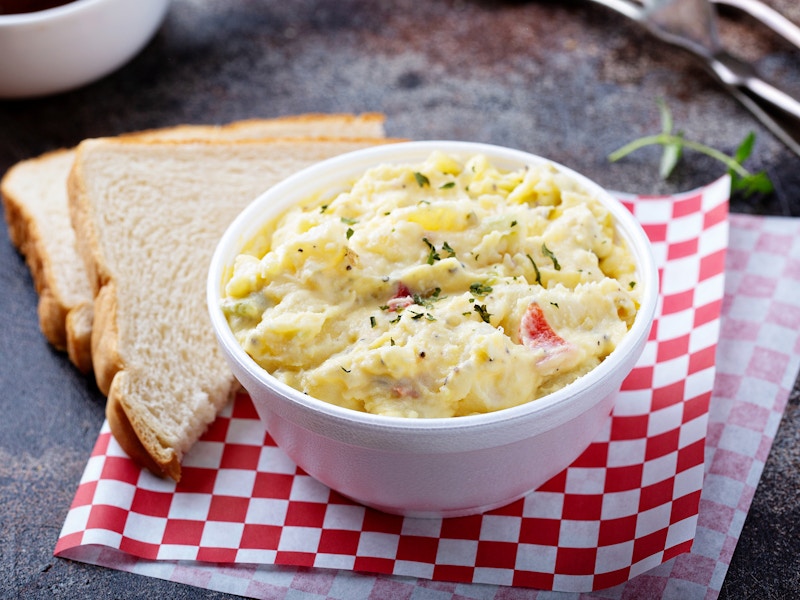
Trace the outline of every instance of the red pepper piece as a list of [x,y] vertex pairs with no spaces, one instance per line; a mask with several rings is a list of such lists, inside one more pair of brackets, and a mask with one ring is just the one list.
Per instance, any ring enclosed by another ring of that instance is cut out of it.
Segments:
[[520,322],[519,335],[522,344],[530,349],[539,349],[544,351],[545,355],[542,360],[547,359],[555,355],[572,350],[571,344],[559,336],[548,323],[541,308],[536,302],[531,302]]
[[390,311],[395,311],[409,306],[414,303],[412,293],[408,287],[404,283],[399,282],[397,291],[392,299],[389,300],[388,305]]

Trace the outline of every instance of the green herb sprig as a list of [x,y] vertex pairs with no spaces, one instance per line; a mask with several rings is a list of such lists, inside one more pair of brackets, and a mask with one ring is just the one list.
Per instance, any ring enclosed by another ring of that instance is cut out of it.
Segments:
[[535,274],[535,281],[538,285],[542,285],[541,273],[537,265],[534,260],[529,254],[525,254],[531,263],[533,267]]
[[419,172],[414,172],[414,177],[419,187],[423,187],[430,186],[430,181],[427,176]]
[[475,304],[473,307],[474,312],[476,312],[485,323],[491,323],[490,319],[491,315],[488,311],[485,304],[481,305]]
[[473,296],[479,297],[483,297],[491,293],[494,290],[491,286],[484,283],[479,282],[475,282],[470,285],[470,291]]
[[723,152],[704,144],[686,139],[682,131],[675,132],[671,112],[663,99],[658,99],[662,129],[661,133],[642,137],[632,141],[607,156],[611,162],[616,162],[629,154],[646,146],[661,145],[663,149],[658,173],[662,179],[667,179],[672,173],[686,149],[702,153],[724,164],[731,177],[731,191],[741,191],[746,197],[755,194],[770,194],[774,188],[772,182],[764,171],[752,173],[742,165],[751,155],[755,141],[755,134],[751,131],[740,144],[733,156],[729,156]]
[[542,250],[543,254],[552,260],[553,264],[555,270],[559,271],[561,270],[561,266],[556,257],[554,253],[549,249],[547,247],[545,243],[542,243]]
[[422,240],[428,248],[429,251],[427,259],[427,264],[432,265],[435,263],[433,262],[440,260],[441,258],[434,245],[425,237]]
[[[426,237],[422,238],[422,240],[427,247],[429,251],[427,259],[427,264],[432,265],[437,261],[441,260],[441,256],[431,241]],[[456,253],[446,240],[442,245],[442,251],[447,254],[446,258],[455,257]]]

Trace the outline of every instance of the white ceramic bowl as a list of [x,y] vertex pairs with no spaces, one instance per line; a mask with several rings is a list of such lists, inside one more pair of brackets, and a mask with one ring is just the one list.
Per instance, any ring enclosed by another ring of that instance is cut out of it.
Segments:
[[75,0],[61,6],[36,12],[5,15],[0,15],[0,98],[29,98],[67,91],[95,81],[122,66],[141,50],[152,37],[163,20],[170,0]]
[[533,402],[487,414],[452,418],[412,419],[379,416],[346,409],[312,398],[276,380],[245,353],[234,337],[220,307],[224,280],[241,248],[261,230],[262,226],[290,206],[321,190],[341,188],[370,167],[387,162],[421,162],[435,149],[463,157],[483,152],[497,166],[511,168],[551,161],[515,150],[475,143],[435,141],[402,143],[361,150],[322,162],[286,179],[260,196],[232,223],[217,246],[210,268],[207,290],[210,314],[214,330],[234,373],[251,396],[257,410],[274,440],[300,467],[327,486],[359,502],[387,512],[420,517],[447,517],[471,514],[502,506],[527,494],[564,469],[585,450],[609,418],[616,392],[638,359],[648,338],[657,303],[658,279],[651,248],[645,234],[628,210],[597,185],[559,164],[554,167],[576,178],[612,212],[618,230],[635,257],[643,290],[642,303],[633,326],[615,350],[598,367],[561,390]]

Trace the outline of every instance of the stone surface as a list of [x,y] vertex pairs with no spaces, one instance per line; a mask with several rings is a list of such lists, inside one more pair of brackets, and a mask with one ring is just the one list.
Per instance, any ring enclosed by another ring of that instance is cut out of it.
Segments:
[[[776,184],[776,193],[761,198],[733,197],[733,211],[800,217],[800,160],[762,129],[689,55],[656,41],[609,10],[583,2],[508,2],[443,0],[390,2],[302,0],[278,1],[175,0],[162,29],[144,51],[121,70],[92,85],[60,96],[22,101],[0,101],[0,174],[17,161],[91,137],[183,123],[208,123],[309,112],[384,112],[388,135],[419,139],[464,139],[508,145],[541,154],[588,175],[612,190],[647,193],[676,192],[704,184],[726,172],[716,161],[688,151],[670,179],[658,179],[659,150],[649,147],[611,165],[606,156],[630,140],[660,131],[657,98],[664,98],[685,136],[732,154],[749,130],[758,134],[749,169],[766,171]],[[35,294],[27,269],[0,227],[0,506],[0,596],[16,598],[128,597],[215,598],[221,594],[53,558],[52,549],[103,418],[103,399],[89,379],[78,374],[61,354],[51,351],[38,330]],[[722,592],[722,598],[788,598],[799,589],[800,410],[796,391],[783,421]],[[800,51],[764,34],[746,18],[727,15],[721,30],[727,44],[800,96]],[[793,0],[773,0],[769,3],[800,23],[800,6]]]

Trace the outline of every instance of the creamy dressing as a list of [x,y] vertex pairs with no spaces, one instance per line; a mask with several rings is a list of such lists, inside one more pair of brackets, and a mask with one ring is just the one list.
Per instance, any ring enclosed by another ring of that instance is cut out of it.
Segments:
[[275,377],[313,397],[355,410],[404,417],[450,417],[493,411],[535,400],[570,383],[599,364],[617,345],[633,323],[641,292],[632,255],[616,233],[610,212],[571,178],[546,165],[510,171],[498,169],[480,154],[465,160],[435,152],[420,164],[382,165],[369,170],[346,191],[332,198],[291,209],[265,229],[264,237],[253,244],[265,253],[238,255],[222,306],[233,332],[248,354]]

